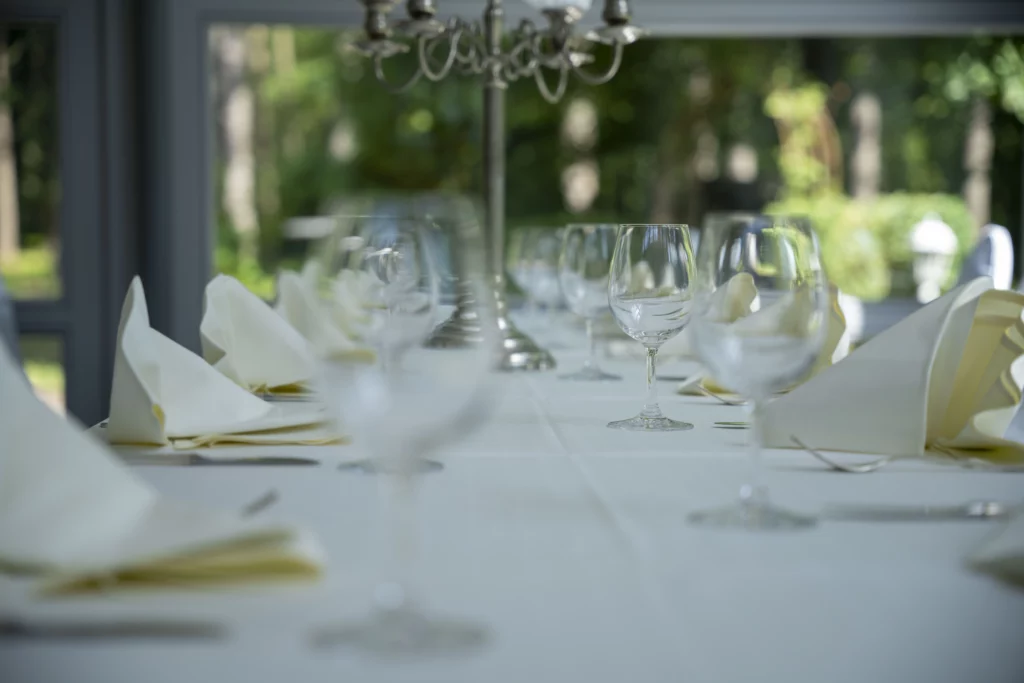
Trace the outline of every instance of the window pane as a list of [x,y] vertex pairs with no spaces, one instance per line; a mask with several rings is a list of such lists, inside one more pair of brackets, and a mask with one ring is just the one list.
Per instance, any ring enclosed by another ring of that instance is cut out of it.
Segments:
[[0,271],[12,296],[18,299],[53,299],[61,297],[59,219],[60,193],[57,106],[57,47],[55,26],[45,24],[0,24]]
[[65,414],[65,382],[63,352],[63,341],[59,335],[21,335],[20,340],[20,349],[25,372],[38,397],[56,412]]
[[[959,264],[989,221],[1007,226],[1016,241],[1020,231],[1024,98],[1024,41],[1012,35],[932,38],[746,39],[652,38],[627,47],[618,77],[596,88],[573,81],[560,104],[546,104],[530,79],[510,86],[507,101],[508,227],[561,224],[578,220],[682,222],[697,226],[713,211],[772,211],[810,214],[820,235],[827,271],[844,292],[870,302],[892,297],[913,300],[917,293],[909,235],[921,220],[933,213],[955,234],[956,247],[942,285],[956,282]],[[357,33],[280,26],[219,26],[210,31],[212,119],[217,124],[216,195],[218,202],[218,270],[236,273],[261,293],[270,293],[272,272],[302,256],[303,230],[314,236],[317,222],[296,219],[326,214],[352,193],[376,190],[450,190],[478,192],[481,186],[481,108],[479,83],[473,77],[454,76],[440,83],[421,82],[403,96],[390,95],[375,80],[366,60],[341,47]],[[401,59],[386,69],[399,81],[409,70]]]

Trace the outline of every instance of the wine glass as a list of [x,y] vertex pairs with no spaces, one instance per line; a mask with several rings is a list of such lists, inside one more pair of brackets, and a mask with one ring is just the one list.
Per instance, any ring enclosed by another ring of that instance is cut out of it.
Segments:
[[[722,220],[706,229],[698,257],[699,291],[693,309],[690,332],[697,355],[716,380],[751,401],[751,473],[749,482],[741,487],[739,501],[727,507],[690,514],[690,522],[701,525],[755,529],[805,528],[814,525],[815,519],[773,505],[761,480],[761,418],[763,404],[775,393],[787,389],[808,374],[821,351],[827,330],[830,300],[828,285],[821,265],[817,238],[806,219],[783,216],[748,216]],[[758,292],[747,316],[725,316],[713,302],[715,291],[737,276],[752,278]]]
[[693,273],[693,256],[687,225],[638,224],[620,226],[610,268],[608,287],[608,299],[615,319],[626,334],[643,344],[647,351],[647,398],[641,412],[633,418],[611,422],[607,427],[641,431],[672,431],[693,429],[692,424],[667,418],[663,415],[657,402],[656,381],[656,358],[659,346],[682,330],[686,324],[691,305]]
[[[331,284],[346,271],[370,272],[381,281],[381,306],[369,309],[372,321],[364,338],[380,353],[380,363],[352,363],[348,357],[320,357],[316,381],[320,395],[339,422],[371,455],[380,481],[390,529],[391,555],[386,573],[373,592],[370,613],[354,621],[326,626],[313,634],[315,644],[322,646],[346,645],[378,653],[429,653],[475,647],[484,643],[486,633],[478,624],[437,615],[421,607],[413,586],[411,567],[418,537],[413,504],[419,465],[428,455],[483,423],[491,403],[489,391],[497,359],[496,327],[493,323],[494,296],[488,294],[485,262],[479,227],[475,222],[442,226],[433,221],[388,217],[366,217],[338,222],[345,234],[328,248],[320,294],[328,298],[340,290]],[[441,277],[435,265],[440,252],[462,286],[473,293],[471,305],[482,323],[479,343],[457,348],[426,348],[424,342],[441,319],[438,304]]]
[[526,228],[509,231],[505,252],[505,266],[507,275],[523,295],[527,307],[532,305],[528,284],[529,278],[529,271],[527,257],[530,248],[529,241],[532,234],[530,230]]
[[526,283],[533,309],[537,317],[535,323],[540,324],[562,300],[558,268],[563,233],[563,229],[533,228],[525,246],[526,272]]
[[581,369],[573,373],[562,375],[562,379],[591,381],[620,380],[620,376],[603,371],[597,364],[594,330],[594,319],[608,309],[608,279],[611,260],[615,245],[618,226],[610,224],[571,224],[565,230],[559,263],[559,278],[563,295],[570,309],[585,320],[589,354]]

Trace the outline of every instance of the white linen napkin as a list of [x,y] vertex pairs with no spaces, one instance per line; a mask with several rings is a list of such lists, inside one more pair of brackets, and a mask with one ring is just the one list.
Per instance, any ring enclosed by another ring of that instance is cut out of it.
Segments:
[[1005,526],[987,539],[969,558],[968,563],[976,569],[1020,585],[1024,587],[1024,515],[1018,514],[1007,522]]
[[[849,352],[850,340],[845,318],[840,304],[839,291],[835,286],[830,288],[830,308],[825,339],[822,350],[807,377],[811,377],[846,357]],[[735,321],[738,327],[748,320],[754,325],[783,329],[787,324],[786,316],[794,312],[794,306],[810,305],[810,301],[802,301],[794,298],[792,294],[788,294],[775,302],[767,316],[752,316],[748,313],[732,318],[722,319]],[[731,389],[720,384],[712,377],[701,374],[688,379],[677,388],[677,393],[688,395],[701,395],[701,387],[713,392],[727,394],[733,393]]]
[[[300,275],[291,271],[281,271],[278,280],[278,299],[276,312],[301,333],[312,346],[315,353],[322,357],[343,357],[371,362],[377,357],[372,349],[361,345],[356,340],[355,331],[362,322],[356,315],[359,305],[337,304],[326,304],[317,294],[318,266],[313,262],[308,262]],[[352,283],[335,280],[334,286],[342,288],[342,292],[347,292]]]
[[[106,433],[110,443],[175,444],[175,439],[193,439],[218,435],[234,435],[234,440],[257,444],[272,435],[275,443],[281,443],[283,431],[273,431],[325,422],[324,406],[312,404],[273,405],[255,397],[218,372],[202,359],[150,327],[141,280],[137,276],[132,282],[124,304],[118,334],[111,397],[111,411]],[[290,443],[324,443],[322,438],[313,441],[299,439]]]
[[0,454],[0,570],[17,570],[43,580],[45,590],[61,592],[126,587],[186,587],[234,582],[313,578],[321,572],[324,556],[315,538],[300,529],[276,523],[244,520],[239,514],[206,509],[165,499],[136,477],[103,446],[38,401],[7,352],[0,347],[0,432],[5,438]]
[[311,349],[304,337],[262,300],[234,278],[226,275],[218,275],[206,286],[204,300],[204,313],[200,328],[200,333],[204,358],[219,371],[237,384],[253,392],[290,388],[294,389],[309,382],[314,375],[314,360]]
[[765,436],[768,446],[790,448],[792,434],[814,448],[892,455],[921,455],[929,447],[940,449],[975,449],[986,458],[1019,459],[1024,452],[1024,447],[1007,434],[1019,404],[1024,383],[1024,295],[993,290],[989,278],[979,278],[939,298],[865,344],[840,363],[831,366],[796,389],[768,404],[765,409]]
[[[716,289],[711,295],[710,308],[717,313],[715,318],[727,323],[749,315],[758,296],[758,292],[753,279],[749,273],[738,273],[728,280],[725,285]],[[659,349],[659,357],[677,356],[682,358],[695,356],[688,326],[674,337],[665,342]]]

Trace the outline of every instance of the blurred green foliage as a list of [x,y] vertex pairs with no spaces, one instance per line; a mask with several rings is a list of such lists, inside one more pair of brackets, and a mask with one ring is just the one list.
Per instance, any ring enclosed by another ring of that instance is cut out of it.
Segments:
[[[507,98],[507,210],[509,227],[562,224],[572,221],[673,221],[699,225],[708,211],[769,209],[809,214],[820,231],[827,269],[843,289],[871,300],[906,289],[899,276],[908,263],[906,233],[926,212],[935,211],[955,229],[963,249],[972,242],[975,228],[958,198],[964,181],[964,144],[972,103],[980,98],[993,106],[992,220],[1016,231],[1021,215],[1021,157],[1024,110],[1024,40],[972,35],[967,37],[810,40],[654,38],[629,46],[617,78],[598,88],[572,81],[563,102],[552,106],[541,98],[531,80],[510,86]],[[233,273],[263,295],[270,295],[276,270],[301,263],[306,245],[283,234],[288,218],[329,213],[348,197],[372,190],[444,190],[477,194],[481,189],[481,93],[477,79],[456,76],[435,84],[424,80],[403,95],[392,95],[374,80],[371,65],[347,47],[358,31],[254,25],[244,27],[246,62],[243,83],[252,91],[254,120],[252,144],[257,232],[241,236],[223,207],[224,141],[218,134],[213,172],[217,233],[215,261],[219,271]],[[57,38],[52,26],[12,27],[8,34],[12,88],[0,94],[11,105],[14,116],[23,258],[3,267],[17,295],[56,294],[60,230],[56,84]],[[845,167],[857,138],[850,111],[857,93],[877,95],[882,108],[880,197],[868,203],[849,200]],[[597,196],[579,212],[570,211],[563,185],[564,170],[581,161],[594,166],[599,184]],[[577,99],[593,104],[597,132],[591,141],[577,142],[565,134],[566,114]],[[750,183],[731,178],[730,155],[738,144],[754,150],[757,177]],[[834,127],[836,155],[823,154],[818,136],[806,133],[822,111]],[[221,82],[211,42],[212,121],[219,120]],[[386,65],[388,76],[399,82],[411,72],[410,60]],[[597,68],[609,57],[600,49]]]
[[[974,227],[973,220],[962,200],[953,195],[893,193],[868,201],[856,200],[837,193],[827,193],[815,196],[790,197],[771,204],[766,208],[770,213],[804,215],[811,219],[819,236],[823,262],[830,279],[844,291],[866,300],[879,300],[891,294],[910,296],[914,290],[909,274],[913,263],[909,245],[909,234],[914,225],[930,213],[938,214],[953,230],[960,244],[957,263],[973,244]],[[950,285],[955,279],[955,268]]]

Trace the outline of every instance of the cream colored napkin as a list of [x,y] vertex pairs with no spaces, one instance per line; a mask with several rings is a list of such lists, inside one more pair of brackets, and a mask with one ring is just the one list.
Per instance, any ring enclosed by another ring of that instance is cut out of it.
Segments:
[[[750,313],[758,294],[753,278],[749,273],[738,273],[728,280],[725,285],[716,289],[711,295],[710,307],[716,314],[716,318],[724,322],[732,322],[746,316]],[[659,349],[659,356],[664,357],[674,356],[685,357],[693,357],[695,353],[692,347],[689,328],[687,327],[674,337],[665,342]]]
[[[828,367],[846,357],[849,352],[850,342],[844,314],[840,305],[839,290],[831,286],[830,293],[831,304],[826,335],[822,350],[808,376],[812,377]],[[700,386],[715,393],[732,394],[732,390],[720,384],[713,378],[698,374],[679,386],[678,393],[686,395],[701,395]],[[804,304],[810,305],[809,301],[796,300],[790,295],[781,299],[772,307],[779,311],[779,316],[767,316],[769,325],[783,330],[787,325],[786,316],[796,311],[796,307]],[[766,323],[764,318],[746,314],[733,318],[722,319],[739,323],[740,319],[746,318],[759,325]]]
[[[317,424],[325,421],[325,407],[315,404],[276,405],[260,400],[219,373],[202,359],[150,327],[141,280],[136,277],[132,282],[124,304],[118,334],[112,387],[110,416],[106,434],[110,443],[169,444],[179,447],[175,440],[192,440],[231,434],[234,441],[259,444],[272,434],[274,443],[280,443],[284,429]],[[311,441],[298,437],[290,443],[323,443],[324,437]]]
[[253,392],[292,389],[308,384],[314,374],[314,359],[312,351],[304,337],[262,300],[234,278],[226,275],[217,275],[206,287],[204,299],[204,314],[200,327],[200,333],[204,358],[219,371],[237,384]]
[[977,570],[983,571],[1024,587],[1024,515],[1018,514],[1001,529],[988,538],[982,545],[969,559],[969,564]]
[[247,582],[310,579],[319,575],[325,558],[315,538],[301,530],[278,523],[243,520],[239,513],[211,510],[166,499],[138,479],[103,446],[38,401],[5,350],[0,348],[0,432],[5,439],[0,454],[0,571],[12,571],[39,579],[44,590],[58,592],[127,588],[183,588]]
[[791,434],[815,448],[894,455],[922,455],[927,448],[943,450],[977,449],[976,456],[1015,460],[1024,456],[1024,447],[1007,433],[1019,404],[1024,383],[1024,294],[992,290],[989,278],[979,278],[939,298],[857,349],[853,354],[765,407],[766,444],[777,447],[792,447]]
[[[345,357],[372,362],[376,357],[372,349],[362,345],[357,341],[355,332],[363,321],[364,311],[359,311],[359,304],[336,303],[340,300],[347,301],[347,296],[332,296],[329,301],[322,300],[317,293],[318,266],[313,262],[309,262],[300,274],[289,271],[281,271],[278,281],[278,299],[276,312],[304,336],[311,345],[315,353],[322,357]],[[332,284],[344,293],[356,285],[347,281],[337,280]]]

